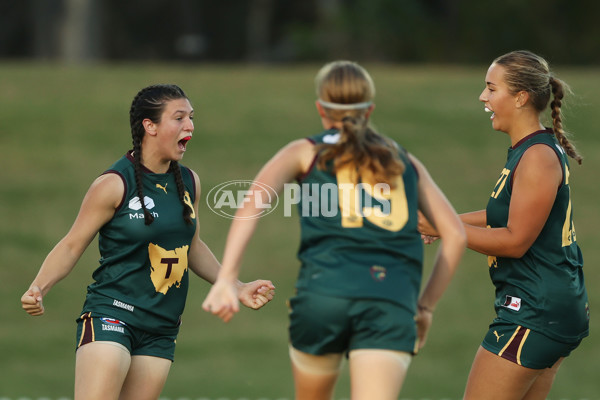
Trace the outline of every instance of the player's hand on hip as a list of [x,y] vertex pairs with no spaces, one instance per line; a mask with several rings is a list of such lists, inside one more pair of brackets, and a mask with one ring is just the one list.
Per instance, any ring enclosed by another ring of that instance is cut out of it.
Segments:
[[432,310],[424,308],[419,307],[416,318],[417,329],[418,349],[419,350],[424,346],[427,340],[428,333],[431,326],[433,317]]

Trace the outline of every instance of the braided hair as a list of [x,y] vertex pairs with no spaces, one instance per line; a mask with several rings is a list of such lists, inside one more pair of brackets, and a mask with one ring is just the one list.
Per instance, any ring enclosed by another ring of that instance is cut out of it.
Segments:
[[581,165],[582,157],[577,151],[575,147],[569,140],[563,126],[561,109],[563,97],[569,89],[567,84],[553,75],[546,60],[530,51],[519,50],[508,53],[497,58],[493,63],[504,66],[505,72],[505,80],[511,92],[515,94],[521,91],[526,91],[529,95],[535,109],[540,113],[546,109],[552,95],[553,99],[550,103],[553,131],[561,146],[570,157],[574,159]]
[[[145,129],[142,123],[143,119],[149,119],[155,123],[159,123],[166,104],[169,101],[183,98],[187,99],[186,95],[181,88],[172,84],[156,84],[144,88],[137,93],[132,102],[130,110],[130,122],[132,138],[136,188],[137,192],[142,208],[146,225],[150,225],[155,219],[147,209],[144,200],[142,180],[142,165],[141,161],[142,145],[142,140],[145,134]],[[187,224],[193,224],[192,219],[193,209],[184,201],[185,190],[178,161],[171,161],[168,172],[172,173],[175,179],[178,195],[183,206],[183,217]]]

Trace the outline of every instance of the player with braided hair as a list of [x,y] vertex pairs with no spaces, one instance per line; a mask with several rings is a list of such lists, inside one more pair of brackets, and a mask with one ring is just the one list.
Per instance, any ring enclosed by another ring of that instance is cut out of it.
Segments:
[[[185,93],[175,85],[153,85],[140,90],[131,104],[130,119],[133,148],[93,182],[84,199],[79,213],[71,229],[47,256],[30,287],[21,298],[22,306],[29,314],[36,316],[44,313],[43,298],[53,286],[70,272],[94,237],[99,233],[100,264],[93,274],[94,282],[89,285],[82,313],[78,319],[75,379],[75,400],[114,399],[157,399],[165,383],[175,353],[175,344],[188,291],[189,269],[208,282],[215,283],[220,267],[219,262],[199,236],[198,210],[200,183],[196,173],[180,164],[194,130],[193,109]],[[274,287],[270,281],[258,280],[246,284],[236,281],[236,294],[245,306],[258,309],[272,299]]]
[[[154,113],[157,117],[149,118],[153,120],[160,117],[157,113],[161,111],[162,102],[172,99],[176,99],[185,98],[185,95],[181,89],[174,85],[157,85],[148,87],[140,91],[133,101],[130,112],[130,123],[132,127],[133,154],[134,158],[135,174],[135,180],[139,198],[143,198],[143,189],[141,184],[142,166],[140,161],[142,140],[144,136],[145,132],[142,120],[148,112]],[[177,161],[172,161],[169,165],[169,172],[173,174],[177,185],[177,190],[180,200],[184,205],[184,188],[180,169]],[[152,223],[154,219],[151,213],[147,210],[146,205],[142,203],[145,224],[148,225]],[[183,207],[183,217],[186,222],[192,223],[190,216],[192,212],[191,207]],[[162,99],[155,98],[157,91],[162,91]]]
[[[460,215],[467,233],[468,247],[488,256],[489,273],[496,290],[495,309],[497,314],[475,357],[467,384],[464,398],[468,400],[529,400],[546,399],[560,364],[589,332],[589,306],[582,268],[583,258],[576,239],[570,188],[568,155],[581,164],[581,157],[567,138],[563,128],[561,110],[566,84],[554,76],[543,58],[529,51],[520,50],[508,53],[495,59],[487,71],[484,89],[479,98],[485,105],[485,110],[492,113],[492,128],[507,133],[511,142],[506,163],[488,201],[487,209]],[[438,233],[422,216],[418,227],[428,241]],[[545,128],[540,117],[550,101],[552,128]]]

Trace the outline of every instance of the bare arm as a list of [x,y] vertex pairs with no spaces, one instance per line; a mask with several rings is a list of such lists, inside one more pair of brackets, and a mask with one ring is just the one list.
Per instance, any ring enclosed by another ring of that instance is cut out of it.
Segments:
[[30,315],[42,315],[44,311],[42,299],[54,285],[68,275],[102,226],[110,220],[114,215],[115,210],[121,201],[124,191],[124,186],[120,177],[115,174],[106,174],[97,178],[90,187],[84,198],[77,217],[68,233],[50,252],[42,264],[38,273],[28,289],[21,298],[22,306]]
[[[556,196],[557,190],[563,179],[563,172],[554,150],[545,145],[535,145],[525,152],[514,175],[513,187],[507,226],[498,228],[486,228],[486,211],[482,210],[459,215],[465,226],[469,248],[486,255],[516,258],[522,257],[538,237],[550,213]],[[419,231],[427,237],[425,242],[430,243],[432,237],[439,236],[435,226],[421,215],[419,219]]]
[[[188,264],[190,269],[197,275],[208,282],[214,284],[220,271],[221,267],[219,262],[205,242],[200,239],[199,233],[200,225],[197,220],[195,233],[191,243],[188,255]],[[236,301],[239,299],[245,306],[255,309],[259,309],[272,299],[274,287],[271,281],[265,280],[258,280],[246,283],[243,283],[236,279],[235,283]],[[196,173],[192,171],[197,192],[195,196],[194,207],[195,214],[198,215],[198,207],[201,188],[199,179]]]
[[[220,265],[217,259],[207,245],[199,237],[200,225],[198,219],[196,222],[196,230],[193,238],[191,242],[190,249],[188,255],[188,260],[189,268],[197,275],[201,278],[212,284],[216,281],[220,269]],[[195,198],[193,206],[195,215],[198,216],[198,207],[201,190],[200,181],[198,175],[192,171],[196,189]]]
[[[466,228],[470,225],[476,227],[485,228],[487,219],[486,218],[486,209],[477,211],[460,214],[459,215],[460,220],[462,221]],[[439,237],[439,233],[435,227],[423,214],[424,213],[419,212],[419,217],[418,230],[422,235],[437,239]],[[434,240],[428,240],[427,243],[430,243]]]
[[[247,201],[236,213],[228,234],[223,260],[223,264],[216,283],[211,290],[203,304],[204,309],[217,315],[227,322],[239,308],[232,291],[239,275],[240,267],[245,250],[256,228],[258,220],[254,218],[245,218],[259,213],[254,201]],[[270,196],[261,195],[265,186],[272,188],[278,193],[284,188],[285,183],[290,182],[300,174],[307,171],[314,156],[314,146],[305,139],[300,139],[289,144],[283,148],[263,167],[254,180],[263,185],[252,185],[250,191],[254,196],[260,195],[263,200]]]
[[432,278],[421,295],[420,304],[426,308],[433,309],[445,289],[456,269],[465,249],[466,239],[464,228],[454,209],[433,180],[426,169],[415,157],[410,157],[419,171],[419,206],[422,213],[435,224],[442,239],[442,243],[435,260]]
[[417,322],[419,337],[419,347],[422,347],[425,343],[432,316],[431,314],[435,308],[437,303],[449,284],[456,270],[464,252],[466,243],[466,237],[463,225],[452,206],[430,176],[426,169],[415,157],[411,156],[411,160],[419,172],[419,207],[424,216],[436,226],[442,240],[436,256],[432,272],[424,289],[419,298]]
[[486,209],[482,210],[471,212],[459,214],[461,221],[466,225],[471,225],[477,227],[485,228],[486,226],[487,218],[486,213]]
[[522,257],[538,237],[549,215],[555,200],[558,188],[563,178],[563,172],[555,152],[549,147],[545,145],[534,145],[525,152],[515,173],[514,179],[507,226],[499,228],[483,228],[472,226],[465,226],[468,237],[468,248],[487,255],[516,258]]

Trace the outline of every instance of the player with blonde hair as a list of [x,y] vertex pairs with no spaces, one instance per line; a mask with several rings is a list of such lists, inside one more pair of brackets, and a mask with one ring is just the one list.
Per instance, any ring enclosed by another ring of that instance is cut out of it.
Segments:
[[[462,225],[452,207],[430,176],[423,164],[396,143],[375,131],[368,123],[374,108],[375,87],[366,69],[353,62],[337,61],[325,65],[317,75],[317,110],[325,131],[310,137],[293,141],[279,151],[259,172],[249,192],[257,197],[267,185],[280,193],[288,183],[296,181],[301,188],[299,205],[301,242],[298,254],[301,264],[295,295],[290,301],[290,354],[297,400],[331,399],[343,356],[349,356],[352,398],[358,400],[391,400],[397,398],[412,357],[424,345],[436,305],[453,276],[465,247],[465,236]],[[238,309],[235,286],[243,254],[258,222],[246,216],[257,215],[256,202],[248,201],[238,211],[229,231],[221,272],[204,303],[204,308],[227,322]],[[423,247],[417,225],[417,209],[434,220],[443,238],[431,275],[424,290],[420,293],[423,262]]]

